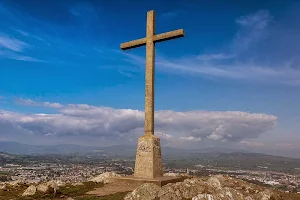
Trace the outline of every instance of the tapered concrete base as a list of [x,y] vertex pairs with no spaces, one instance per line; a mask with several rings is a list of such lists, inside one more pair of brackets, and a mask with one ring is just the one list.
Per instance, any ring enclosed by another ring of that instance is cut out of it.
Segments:
[[184,177],[175,177],[165,176],[154,178],[140,178],[132,176],[126,176],[122,177],[114,178],[114,180],[119,181],[124,181],[128,183],[140,184],[141,186],[144,183],[153,183],[161,187],[162,186],[167,184],[170,183],[182,182],[184,179]]
[[162,165],[162,158],[161,153],[160,138],[157,137],[151,134],[145,134],[139,138],[137,148],[135,166],[134,173],[134,177],[139,178],[147,178],[152,179],[157,177],[161,177],[163,176]]

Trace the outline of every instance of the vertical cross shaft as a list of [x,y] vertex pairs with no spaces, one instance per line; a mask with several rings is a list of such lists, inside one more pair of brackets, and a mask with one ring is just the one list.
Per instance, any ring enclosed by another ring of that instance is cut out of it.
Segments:
[[153,37],[154,37],[155,33],[155,13],[153,10],[148,12],[147,13],[146,37],[146,67],[145,100],[145,121],[144,128],[145,134],[154,134],[154,90],[155,68],[155,45]]
[[152,10],[147,12],[146,37],[128,42],[124,43],[120,45],[121,49],[125,50],[146,45],[146,71],[145,94],[145,123],[144,127],[145,135],[154,135],[154,90],[155,68],[155,43],[169,40],[185,36],[184,35],[184,31],[181,29],[160,34],[155,35],[155,12]]

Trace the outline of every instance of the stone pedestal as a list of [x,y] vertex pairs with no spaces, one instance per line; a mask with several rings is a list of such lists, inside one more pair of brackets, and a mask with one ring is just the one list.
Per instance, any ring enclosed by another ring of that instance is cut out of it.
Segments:
[[160,143],[160,139],[154,135],[150,134],[145,134],[139,138],[137,148],[135,165],[134,176],[125,176],[114,178],[115,180],[123,182],[130,184],[140,185],[144,183],[153,183],[159,186],[162,186],[171,183],[179,182],[184,180],[184,177],[173,177],[163,176],[162,163],[161,148]]
[[161,187],[162,186],[171,183],[181,182],[184,181],[185,177],[177,177],[163,176],[155,178],[140,178],[132,176],[124,176],[120,177],[114,178],[113,179],[118,181],[119,182],[124,182],[128,184],[133,184],[137,187],[145,183],[153,183]]
[[161,149],[160,142],[160,138],[157,137],[151,134],[145,134],[139,138],[137,147],[136,158],[135,164],[134,177],[139,178],[146,178],[151,179],[161,177],[163,176],[162,163]]

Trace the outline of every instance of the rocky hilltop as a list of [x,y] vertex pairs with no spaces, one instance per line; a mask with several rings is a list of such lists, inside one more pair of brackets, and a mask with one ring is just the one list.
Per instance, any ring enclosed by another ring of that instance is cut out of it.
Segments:
[[182,182],[180,182],[173,184],[168,184],[162,187],[159,187],[153,184],[144,184],[137,188],[132,192],[125,196],[125,200],[144,200],[148,199],[155,200],[153,199],[167,200],[171,199],[176,200],[186,199],[199,200],[278,200],[282,199],[287,200],[295,200],[300,199],[300,195],[287,194],[282,192],[266,188],[259,186],[240,180],[229,177],[228,176],[216,175],[217,176],[198,178],[190,178],[186,179]]
[[[8,182],[0,184],[0,200],[32,200],[37,199],[41,200],[45,199],[72,200],[98,200],[110,199],[141,200],[227,200],[300,200],[300,194],[291,193],[287,193],[277,190],[271,188],[267,188],[246,182],[242,180],[236,179],[229,176],[217,175],[209,177],[187,177],[184,181],[166,185],[161,187],[151,183],[147,183],[136,185],[124,182],[117,181],[113,178],[121,176],[112,172],[107,172],[93,178],[88,182],[82,183],[66,183],[55,181],[51,181],[44,183],[32,183],[24,181],[14,182]],[[175,176],[180,174],[166,174],[164,175]]]

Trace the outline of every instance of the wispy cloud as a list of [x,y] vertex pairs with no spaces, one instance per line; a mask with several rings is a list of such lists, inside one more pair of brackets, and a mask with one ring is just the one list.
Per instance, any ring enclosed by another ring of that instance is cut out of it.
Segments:
[[36,101],[31,99],[27,99],[19,98],[15,100],[15,103],[22,105],[31,106],[40,106],[54,108],[62,108],[63,106],[63,105],[58,103],[42,102]]
[[235,57],[235,55],[233,54],[225,54],[220,53],[216,54],[203,54],[196,57],[199,59],[205,61],[213,60],[217,60],[230,59]]
[[24,36],[29,36],[29,33],[25,31],[17,29],[12,29],[15,31],[19,33]]
[[[28,15],[25,11],[1,2],[0,5],[0,18],[6,19],[6,22],[0,24],[0,59],[10,59],[31,62],[41,62],[67,66],[83,66],[81,65],[95,59],[99,60],[108,58],[99,56],[100,53],[95,51],[94,48],[102,49],[103,47],[90,42],[92,35],[95,31],[95,28],[94,24],[100,24],[98,14],[93,5],[86,3],[76,3],[72,4],[68,7],[63,7],[65,10],[63,17],[68,18],[66,23],[70,23],[67,27],[65,23],[58,23],[61,21],[53,21],[50,15],[47,21],[42,17]],[[69,36],[70,34],[81,39],[76,40],[76,44],[70,40]],[[108,52],[102,52],[103,55]]]
[[19,55],[18,53],[7,51],[3,51],[1,52],[0,50],[0,58],[3,58],[15,60],[25,61],[32,62],[46,62],[42,60],[41,60],[28,56],[23,55]]
[[239,27],[239,31],[237,32],[232,44],[235,52],[241,52],[245,50],[248,50],[250,46],[256,45],[258,42],[266,37],[270,26],[272,21],[272,17],[269,12],[270,11],[265,10],[261,10],[256,12],[249,15],[243,16],[237,19],[236,22]]
[[132,78],[134,77],[134,73],[133,75],[131,72],[129,72],[122,70],[118,70],[119,73],[125,76]]
[[[223,78],[239,80],[269,82],[296,86],[300,86],[300,57],[298,54],[300,47],[298,44],[292,44],[293,39],[288,39],[287,43],[278,43],[286,34],[290,34],[291,30],[287,30],[281,27],[279,32],[278,24],[281,22],[274,23],[273,18],[269,12],[265,10],[261,10],[249,15],[240,17],[235,21],[238,27],[238,31],[233,37],[227,48],[221,52],[217,50],[213,53],[207,53],[195,56],[188,56],[180,58],[169,58],[158,53],[156,62],[157,66],[157,70],[167,73],[177,73],[197,76],[202,76],[210,78]],[[144,65],[144,58],[130,54],[122,54],[128,58],[130,63],[134,63],[139,66]],[[290,52],[289,55],[283,52],[284,49]],[[275,44],[276,48],[270,47],[270,44]],[[297,29],[293,29],[294,32],[300,33]],[[295,36],[294,41],[298,40]]]
[[13,38],[2,33],[0,33],[0,49],[2,48],[17,52],[23,52],[24,49],[29,47],[30,46],[26,43],[18,39],[14,38]]
[[166,19],[172,18],[177,16],[178,14],[178,12],[174,11],[168,11],[170,12],[163,13],[161,16],[161,18]]

